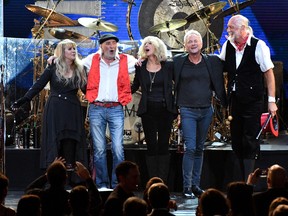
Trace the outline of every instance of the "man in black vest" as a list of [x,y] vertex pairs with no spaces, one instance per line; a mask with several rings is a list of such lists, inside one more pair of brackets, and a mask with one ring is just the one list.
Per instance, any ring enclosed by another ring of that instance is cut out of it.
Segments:
[[276,113],[277,109],[275,97],[275,80],[273,70],[274,66],[270,57],[270,51],[265,42],[253,36],[253,31],[249,24],[249,20],[245,17],[241,15],[234,15],[228,22],[227,28],[228,36],[227,40],[223,45],[220,57],[224,62],[224,71],[228,73],[228,94],[231,114],[233,118],[231,124],[231,128],[232,148],[239,159],[243,180],[246,180],[248,176],[254,169],[255,160],[258,156],[260,151],[260,142],[256,138],[261,128],[260,118],[263,111],[264,87],[264,81],[267,85],[268,95],[268,111],[272,114],[272,118]]

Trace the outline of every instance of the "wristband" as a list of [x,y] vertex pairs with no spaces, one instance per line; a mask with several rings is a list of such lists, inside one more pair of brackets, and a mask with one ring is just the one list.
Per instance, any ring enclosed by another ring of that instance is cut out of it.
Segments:
[[269,102],[275,103],[276,101],[275,97],[269,96],[268,97],[268,102],[271,103]]

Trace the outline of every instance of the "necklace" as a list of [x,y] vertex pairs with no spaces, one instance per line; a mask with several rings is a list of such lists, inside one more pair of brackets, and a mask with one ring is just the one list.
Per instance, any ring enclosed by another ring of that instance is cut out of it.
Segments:
[[151,72],[149,72],[150,82],[150,86],[149,91],[151,92],[152,91],[152,87],[156,76],[157,72],[154,72],[152,76],[151,74],[153,73]]

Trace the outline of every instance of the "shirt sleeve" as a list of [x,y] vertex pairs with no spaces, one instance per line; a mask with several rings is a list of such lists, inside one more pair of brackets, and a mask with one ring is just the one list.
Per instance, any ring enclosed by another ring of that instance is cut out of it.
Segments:
[[256,47],[255,55],[256,61],[260,66],[262,72],[266,72],[268,70],[275,67],[271,59],[270,53],[270,49],[269,48],[264,41],[260,40],[259,40]]
[[135,71],[135,65],[137,61],[137,60],[134,56],[130,55],[127,55],[128,59],[127,58],[128,62],[128,70],[129,74],[136,72]]
[[95,53],[89,55],[88,56],[83,59],[82,58],[82,63],[87,69],[87,75],[89,72],[91,67],[92,61],[92,59],[95,54]]

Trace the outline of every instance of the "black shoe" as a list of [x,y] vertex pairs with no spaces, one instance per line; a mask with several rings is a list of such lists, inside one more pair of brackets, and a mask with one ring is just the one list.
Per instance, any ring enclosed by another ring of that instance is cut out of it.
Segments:
[[204,192],[204,190],[202,190],[199,186],[193,185],[192,187],[192,191],[195,195],[198,199]]
[[195,197],[190,188],[185,188],[183,192],[184,199],[185,198],[190,199],[194,199]]

